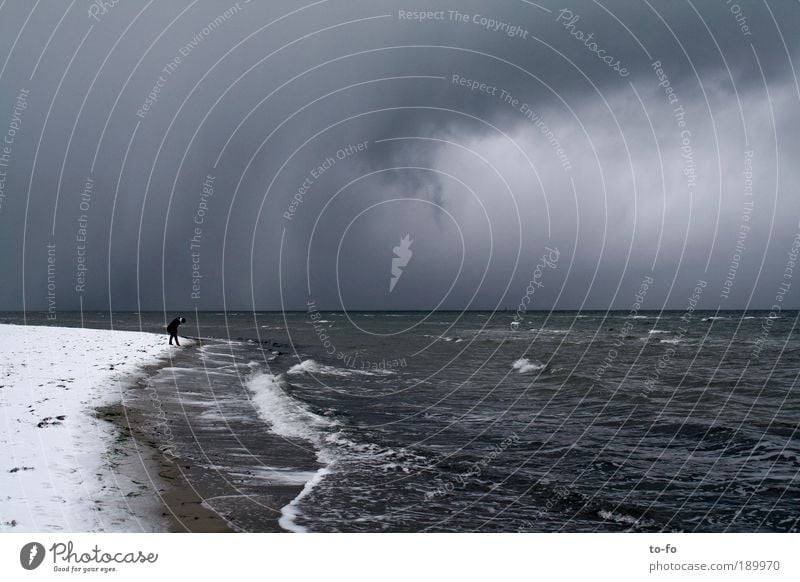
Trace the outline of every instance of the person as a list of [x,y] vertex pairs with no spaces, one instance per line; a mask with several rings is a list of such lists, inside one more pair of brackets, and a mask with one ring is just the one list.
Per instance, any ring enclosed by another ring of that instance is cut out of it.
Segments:
[[183,317],[177,317],[167,326],[167,330],[170,336],[169,342],[170,346],[174,337],[177,346],[180,346],[178,339],[178,326],[186,322],[186,319]]

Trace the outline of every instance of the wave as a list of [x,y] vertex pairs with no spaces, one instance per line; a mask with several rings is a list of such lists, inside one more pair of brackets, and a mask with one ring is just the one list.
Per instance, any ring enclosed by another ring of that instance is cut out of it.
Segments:
[[541,371],[545,369],[547,365],[536,362],[532,362],[527,358],[520,358],[513,363],[513,369],[519,370],[517,371],[522,374],[532,372]]
[[299,504],[305,497],[309,495],[316,485],[320,483],[327,474],[330,473],[330,468],[326,466],[318,470],[310,480],[306,482],[301,492],[288,504],[281,509],[281,516],[279,519],[279,525],[286,530],[298,533],[305,533],[309,530],[303,526],[298,524],[296,520],[302,513],[299,508]]
[[451,342],[455,341],[457,343],[463,341],[463,338],[454,337],[446,336],[433,335],[429,334],[424,334],[423,338],[424,337],[432,339],[436,339],[441,340],[447,342]]
[[299,401],[284,393],[287,385],[283,377],[259,371],[255,371],[247,380],[246,384],[251,394],[251,400],[255,405],[259,416],[271,425],[273,433],[289,438],[300,438],[318,444],[322,442],[324,431],[337,426],[334,421],[313,412]]
[[566,334],[573,333],[573,331],[568,329],[564,330],[565,329],[560,329],[534,328],[530,328],[528,331],[535,333],[550,334]]
[[302,532],[307,530],[295,521],[301,513],[298,507],[301,500],[310,494],[313,488],[320,483],[331,469],[337,459],[325,445],[327,435],[339,425],[335,421],[315,413],[298,400],[285,393],[287,385],[282,375],[277,376],[256,370],[247,380],[246,384],[252,395],[251,400],[255,405],[259,416],[268,423],[274,433],[287,438],[297,438],[309,441],[315,445],[318,459],[323,465],[304,486],[300,494],[281,509],[280,526],[289,531]]
[[286,373],[292,375],[306,374],[329,375],[344,377],[348,377],[356,375],[371,376],[382,376],[394,374],[394,371],[382,369],[368,370],[341,368],[321,364],[312,359],[306,359],[290,368]]
[[598,516],[604,520],[630,526],[653,526],[654,522],[651,520],[639,518],[623,513],[604,509],[598,510]]
[[[276,375],[259,370],[257,362],[251,362],[250,366],[255,371],[245,380],[259,417],[267,423],[272,433],[288,438],[302,439],[311,443],[316,451],[318,460],[322,465],[305,484],[302,490],[294,499],[281,509],[279,524],[284,529],[295,532],[304,532],[308,529],[297,522],[303,514],[300,505],[325,478],[340,467],[368,465],[375,470],[400,469],[407,473],[406,466],[423,466],[424,458],[402,448],[398,449],[387,448],[360,438],[349,438],[347,426],[335,418],[325,416],[288,392],[292,388],[285,374]],[[294,367],[301,373],[321,366],[312,360],[306,360]]]

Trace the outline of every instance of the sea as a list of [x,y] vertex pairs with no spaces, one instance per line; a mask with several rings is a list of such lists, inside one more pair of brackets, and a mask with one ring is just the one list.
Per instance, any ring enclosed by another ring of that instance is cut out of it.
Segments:
[[[202,465],[208,490],[224,482],[217,496],[206,494],[208,504],[240,531],[266,531],[268,517],[289,532],[797,532],[800,528],[800,337],[797,312],[529,312],[518,323],[513,312],[309,312],[108,312],[58,313],[56,325],[164,333],[165,324],[180,314],[189,320],[181,328],[184,347],[173,349],[174,359],[147,372],[152,404],[163,420],[157,444],[182,461]],[[49,324],[44,313],[0,313],[0,323]],[[282,487],[292,494],[277,505],[271,492]]]

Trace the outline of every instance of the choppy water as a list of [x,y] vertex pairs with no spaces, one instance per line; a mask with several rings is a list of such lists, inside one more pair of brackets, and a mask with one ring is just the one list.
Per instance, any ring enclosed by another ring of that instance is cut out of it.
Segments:
[[[183,385],[192,387],[193,406],[202,400],[215,430],[230,437],[231,448],[202,451],[216,470],[236,474],[244,498],[257,496],[265,473],[273,483],[308,483],[299,497],[283,508],[282,526],[291,530],[330,531],[797,531],[800,515],[800,401],[797,382],[800,347],[796,311],[771,318],[765,312],[683,313],[558,313],[529,315],[516,331],[510,330],[511,313],[465,313],[268,313],[188,314],[182,334],[207,338],[203,349],[186,353],[180,365]],[[163,314],[83,314],[84,326],[124,329],[161,330]],[[78,314],[59,315],[59,325],[79,324]],[[257,518],[239,524],[247,531],[260,529]],[[293,464],[290,446],[304,452],[304,460]],[[0,313],[0,321],[19,322],[20,315]],[[30,323],[43,323],[41,315],[29,314]]]

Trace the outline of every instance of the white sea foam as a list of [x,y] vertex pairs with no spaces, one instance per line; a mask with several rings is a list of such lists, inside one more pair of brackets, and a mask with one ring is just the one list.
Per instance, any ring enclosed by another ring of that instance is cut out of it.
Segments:
[[545,369],[546,365],[536,362],[532,362],[527,358],[520,358],[513,363],[513,369],[517,369],[519,373],[526,373],[540,371]]
[[541,328],[530,328],[528,331],[530,332],[544,334],[568,334],[572,332],[568,329],[563,329]]
[[291,375],[307,373],[313,374],[336,373],[336,369],[331,367],[322,365],[311,359],[307,359],[293,366],[286,373]]
[[452,341],[457,338],[447,336],[433,335],[425,334],[424,337],[441,340],[447,342],[452,342]]
[[317,375],[328,375],[346,377],[357,375],[370,376],[381,376],[394,374],[394,371],[382,369],[365,370],[354,368],[339,368],[332,366],[321,364],[312,359],[307,359],[291,367],[286,373],[290,375],[308,374]]
[[[302,401],[290,395],[286,390],[289,386],[286,375],[274,375],[260,370],[257,362],[251,362],[250,366],[253,371],[246,383],[259,416],[269,425],[272,432],[287,438],[297,438],[312,442],[317,452],[317,459],[324,465],[313,474],[306,473],[307,479],[302,490],[292,501],[282,508],[278,524],[284,529],[295,532],[306,532],[306,528],[296,522],[302,514],[300,506],[303,499],[332,471],[337,462],[353,455],[383,462],[384,457],[391,457],[385,461],[396,463],[399,458],[403,463],[414,460],[413,455],[384,448],[370,442],[354,442],[348,438],[337,421],[317,413]],[[339,370],[310,360],[305,360],[292,368],[293,374],[314,373],[326,369]]]
[[309,531],[305,527],[298,524],[296,520],[302,513],[298,506],[304,497],[310,494],[313,489],[331,470],[326,466],[318,470],[310,480],[306,482],[302,491],[288,504],[281,508],[281,516],[279,519],[279,525],[286,530],[298,533],[303,533]]
[[305,484],[302,491],[288,504],[281,509],[280,526],[289,531],[303,532],[307,529],[297,524],[296,519],[300,514],[299,503],[330,471],[335,459],[324,445],[326,432],[337,426],[334,421],[314,413],[299,401],[283,392],[286,385],[283,377],[256,370],[247,380],[247,386],[252,394],[252,401],[256,406],[259,416],[267,422],[274,433],[288,438],[300,438],[314,443],[318,449],[317,457],[325,466],[319,469]]
[[606,520],[628,525],[636,525],[640,521],[632,516],[611,511],[607,510],[601,510],[597,513],[600,517]]
[[285,383],[284,377],[258,371],[252,374],[247,380],[247,386],[252,395],[251,400],[255,406],[260,417],[269,423],[274,433],[289,438],[301,438],[317,444],[321,442],[321,431],[330,428],[334,425],[333,421],[314,413],[297,400],[284,393]]

